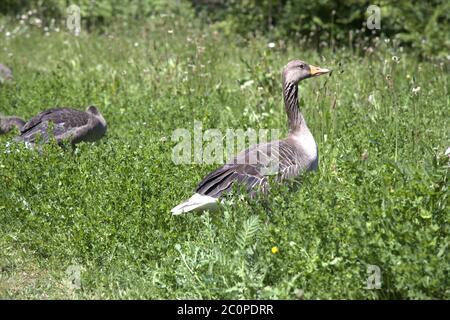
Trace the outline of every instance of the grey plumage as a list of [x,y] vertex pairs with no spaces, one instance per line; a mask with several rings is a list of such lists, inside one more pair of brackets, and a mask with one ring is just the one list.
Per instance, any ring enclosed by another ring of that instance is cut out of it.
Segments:
[[0,117],[0,134],[4,134],[7,133],[13,129],[13,127],[17,127],[20,130],[26,122],[21,118],[15,116],[12,116],[8,117]]
[[13,74],[10,68],[9,68],[5,65],[0,63],[0,83],[5,81],[8,80],[12,80],[13,78]]
[[70,108],[55,108],[43,111],[28,121],[21,129],[21,134],[14,141],[22,141],[33,145],[38,138],[43,143],[49,142],[50,138],[54,137],[57,142],[60,143],[67,141],[72,144],[76,144],[82,141],[88,141],[92,142],[100,139],[105,133],[107,128],[106,121],[95,106],[89,106],[85,112]]
[[329,72],[329,70],[311,66],[299,60],[293,60],[284,67],[282,75],[284,104],[288,119],[289,133],[287,139],[256,145],[238,154],[233,160],[209,174],[200,182],[193,197],[172,209],[172,213],[176,214],[196,210],[204,210],[205,206],[201,203],[203,199],[210,209],[212,200],[219,198],[222,194],[230,191],[235,183],[243,185],[249,193],[253,194],[258,191],[267,192],[269,176],[275,176],[278,181],[294,178],[304,171],[316,170],[318,166],[318,150],[314,139],[299,108],[298,99],[298,84],[301,80]]
[[285,140],[277,141],[261,145],[257,145],[241,153],[237,156],[229,163],[207,175],[196,188],[197,193],[214,197],[218,197],[224,193],[230,191],[234,183],[236,182],[244,185],[249,193],[253,195],[258,189],[263,192],[268,191],[268,181],[270,176],[275,176],[276,180],[280,182],[297,176],[301,170],[312,170],[317,168],[317,162],[315,158],[308,155],[303,151],[301,146],[296,146],[295,142],[290,137]]

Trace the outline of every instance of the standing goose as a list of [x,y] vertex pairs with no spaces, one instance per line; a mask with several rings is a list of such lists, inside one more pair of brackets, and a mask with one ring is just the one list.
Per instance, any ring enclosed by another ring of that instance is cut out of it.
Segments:
[[0,134],[4,134],[9,132],[10,131],[11,131],[14,126],[18,128],[20,130],[26,122],[22,119],[18,117],[14,116],[9,116],[11,117],[0,117]]
[[251,195],[259,189],[266,193],[268,186],[268,177],[274,174],[273,168],[275,163],[277,181],[294,178],[304,171],[316,170],[318,166],[318,150],[314,139],[299,108],[298,97],[298,83],[305,79],[328,73],[330,70],[309,65],[299,60],[292,60],[283,69],[282,75],[284,103],[288,119],[289,132],[287,139],[256,145],[240,153],[230,162],[206,176],[196,188],[196,193],[189,199],[175,207],[171,211],[173,215],[178,215],[186,212],[210,210],[217,208],[218,199],[222,194],[230,191],[234,183],[242,184]]
[[[59,144],[64,141],[68,141],[73,145],[83,141],[93,142],[100,139],[105,133],[107,128],[106,121],[95,106],[89,106],[85,112],[69,108],[55,108],[44,111],[40,113],[27,122],[20,130],[21,134],[14,141],[22,141],[33,146],[38,138],[44,143],[48,143],[52,135]],[[53,133],[50,137],[48,131],[53,127]]]

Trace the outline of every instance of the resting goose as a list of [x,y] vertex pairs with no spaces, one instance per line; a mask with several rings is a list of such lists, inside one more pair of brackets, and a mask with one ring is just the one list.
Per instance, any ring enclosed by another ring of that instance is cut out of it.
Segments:
[[12,130],[14,126],[18,128],[20,130],[26,122],[22,119],[18,117],[14,116],[9,116],[11,117],[0,117],[0,134],[5,134]]
[[9,68],[5,65],[0,63],[0,83],[2,83],[8,80],[12,80],[13,78],[13,74],[10,68]]
[[[26,123],[20,130],[20,134],[14,141],[23,141],[29,145],[33,146],[39,136],[43,143],[48,143],[52,135],[59,144],[64,141],[68,141],[73,145],[83,141],[93,142],[100,139],[105,133],[107,128],[106,121],[95,106],[89,106],[85,112],[70,108],[54,108],[41,112]],[[53,127],[53,134],[49,136],[48,131]]]
[[[230,162],[206,176],[196,188],[196,193],[189,199],[175,207],[171,210],[172,214],[176,215],[191,211],[197,211],[212,210],[217,208],[218,199],[222,194],[230,191],[234,183],[243,184],[249,193],[253,194],[259,189],[263,192],[267,192],[268,184],[268,177],[275,173],[278,181],[293,178],[305,171],[316,170],[318,166],[318,151],[316,143],[299,108],[298,97],[298,83],[305,79],[328,73],[330,70],[309,65],[300,60],[292,60],[283,69],[282,75],[284,103],[288,119],[289,132],[287,139],[256,145],[240,153]],[[273,172],[274,163],[276,168]]]

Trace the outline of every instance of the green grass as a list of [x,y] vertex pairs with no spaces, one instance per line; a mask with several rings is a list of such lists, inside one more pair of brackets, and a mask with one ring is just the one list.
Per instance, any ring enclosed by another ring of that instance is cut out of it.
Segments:
[[[269,49],[265,39],[229,39],[189,23],[168,17],[152,19],[137,27],[115,28],[105,35],[83,33],[77,38],[64,31],[45,33],[20,27],[12,37],[1,33],[0,61],[13,67],[15,81],[0,86],[0,113],[29,117],[52,106],[70,106],[83,109],[90,104],[98,105],[108,123],[108,134],[96,144],[80,144],[75,152],[48,144],[41,153],[18,146],[8,153],[5,145],[15,134],[0,136],[0,298],[146,298],[224,298],[325,299],[450,298],[448,161],[442,154],[449,144],[449,63],[419,62],[414,56],[381,41],[372,55],[356,54],[362,47],[317,53],[294,43]],[[300,190],[287,186],[274,186],[268,202],[237,195],[218,212],[171,217],[170,208],[191,195],[199,180],[218,165],[173,165],[171,133],[179,127],[193,131],[194,121],[202,121],[204,128],[278,128],[287,131],[281,95],[280,70],[293,57],[334,70],[331,76],[308,80],[301,83],[302,109],[320,150],[319,172],[303,177]],[[380,267],[383,282],[379,290],[366,290],[368,264]],[[74,265],[81,268],[81,289],[68,286],[67,268]],[[242,82],[253,80],[254,84],[241,89]],[[422,89],[416,96],[411,89],[419,85]],[[398,64],[392,60],[393,54],[401,58]],[[271,247],[278,247],[279,253],[272,254]]]

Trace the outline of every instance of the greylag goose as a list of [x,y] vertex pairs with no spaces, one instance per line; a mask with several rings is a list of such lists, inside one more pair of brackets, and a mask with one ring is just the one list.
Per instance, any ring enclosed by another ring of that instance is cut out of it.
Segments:
[[0,134],[4,134],[9,132],[14,126],[18,128],[20,130],[26,122],[22,119],[18,117],[14,116],[9,116],[11,117],[0,117]]
[[13,76],[13,74],[10,68],[9,68],[5,65],[0,63],[0,83],[2,83],[7,80],[12,80]]
[[[197,187],[194,195],[171,210],[173,215],[178,215],[186,212],[210,210],[217,208],[218,199],[222,194],[230,191],[234,183],[238,183],[244,185],[247,191],[252,195],[259,189],[263,192],[267,192],[268,186],[268,179],[270,175],[275,175],[278,181],[294,178],[304,171],[316,170],[318,166],[318,151],[316,143],[299,108],[298,97],[298,83],[305,79],[328,73],[330,70],[313,66],[299,60],[292,60],[284,67],[282,73],[283,93],[285,108],[287,114],[289,132],[286,139],[256,145],[240,153],[230,162],[206,176]],[[277,170],[273,171],[274,165]]]
[[[26,123],[20,130],[20,134],[14,141],[23,141],[28,145],[33,146],[38,138],[44,143],[49,142],[52,135],[58,143],[62,143],[64,141],[68,141],[73,145],[83,141],[92,142],[98,140],[105,134],[107,127],[105,120],[99,111],[95,106],[89,106],[85,112],[70,108],[54,108],[41,112]],[[49,136],[49,131],[52,127],[53,134]]]

